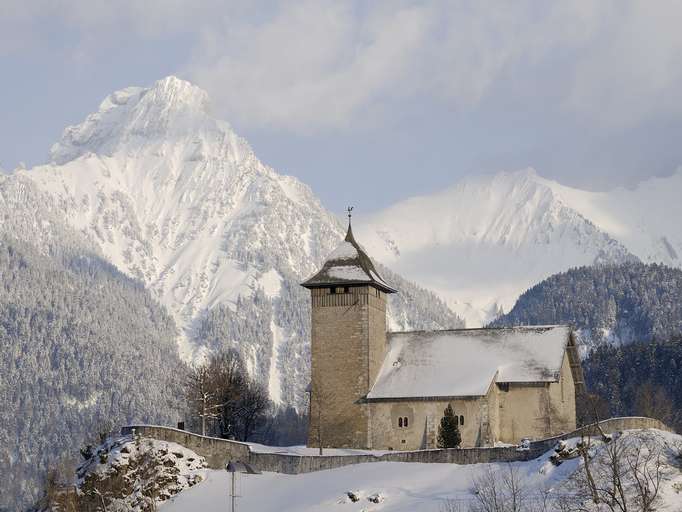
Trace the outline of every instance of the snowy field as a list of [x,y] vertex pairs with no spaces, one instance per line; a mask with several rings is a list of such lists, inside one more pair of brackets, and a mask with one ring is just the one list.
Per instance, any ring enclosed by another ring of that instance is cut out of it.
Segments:
[[[467,465],[382,462],[354,465],[326,471],[297,475],[266,473],[259,475],[239,475],[237,489],[237,510],[264,512],[295,511],[299,512],[322,511],[379,511],[390,512],[405,511],[446,512],[457,509],[466,511],[474,496],[473,491],[474,481],[499,470],[495,478],[503,479],[514,467],[527,495],[539,497],[544,490],[556,495],[572,492],[565,482],[583,466],[580,457],[567,460],[557,467],[548,460],[554,452],[550,451],[537,459],[527,462]],[[206,470],[204,482],[182,492],[159,507],[162,512],[198,511],[208,512],[229,510],[230,476],[223,470]],[[665,465],[657,510],[676,512],[682,510],[682,462],[678,457],[682,437],[664,432],[646,431],[643,435],[663,447],[668,457]],[[596,464],[603,464],[606,450],[597,441],[591,455]],[[357,497],[357,501],[352,501],[348,495],[349,490]],[[568,446],[575,446],[578,439],[568,441]],[[380,497],[377,504],[368,498]],[[631,432],[626,437],[642,434]]]
[[[491,468],[504,470],[507,464],[489,464],[467,465],[382,462],[356,465],[331,470],[299,475],[287,475],[272,473],[238,476],[238,510],[263,512],[288,511],[379,511],[442,511],[448,499],[467,503],[470,499],[473,478]],[[197,510],[208,512],[228,511],[230,476],[224,471],[212,470],[207,472],[205,481],[183,492],[161,507],[162,512],[175,512]],[[548,461],[549,454],[531,462],[514,464],[531,486],[541,488],[558,484],[567,478],[577,467],[577,460],[571,460],[556,468]],[[367,498],[377,494],[383,498],[383,502],[375,504]],[[354,504],[346,494],[349,490],[361,498]]]

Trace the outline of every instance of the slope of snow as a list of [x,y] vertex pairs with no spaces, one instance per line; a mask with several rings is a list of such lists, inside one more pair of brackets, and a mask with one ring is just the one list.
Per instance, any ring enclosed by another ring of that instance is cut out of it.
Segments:
[[[552,505],[551,497],[569,494],[568,480],[582,465],[582,458],[572,458],[555,467],[549,460],[553,450],[534,460],[526,462],[467,465],[381,462],[348,466],[337,469],[297,475],[269,473],[238,476],[238,506],[240,510],[309,512],[316,511],[408,511],[441,512],[445,510],[467,510],[474,499],[473,489],[475,480],[481,475],[499,472],[498,483],[507,476],[511,465],[517,472],[518,480],[525,504],[540,505],[543,501],[543,491],[548,491],[549,510],[560,510]],[[206,480],[174,497],[160,508],[164,512],[199,510],[208,512],[225,510],[228,504],[229,475],[224,471],[208,471]],[[677,468],[668,465],[664,470],[661,488],[660,510],[676,510],[675,505],[679,503],[679,488],[682,476]],[[680,436],[658,431],[642,431],[641,435],[660,444],[665,451],[681,442]],[[600,442],[594,442],[593,464],[604,464]],[[566,446],[570,448],[575,446],[579,439],[567,440]],[[352,492],[360,499],[353,503],[346,494]],[[381,496],[380,503],[374,503],[367,498]],[[633,435],[640,435],[637,431],[625,433],[625,439]],[[448,502],[456,508],[444,508]]]
[[621,242],[634,254],[645,263],[662,263],[676,267],[682,267],[682,203],[680,199],[682,192],[682,167],[670,176],[663,178],[652,178],[639,184],[634,189],[618,188],[608,192],[591,192],[567,187],[551,181],[541,180],[554,191],[561,201],[590,220],[599,228]]
[[480,325],[498,312],[500,307],[508,311],[520,293],[545,277],[573,266],[605,262],[621,262],[633,257],[626,247],[579,212],[566,205],[553,187],[531,170],[467,179],[451,188],[433,195],[408,199],[376,214],[356,230],[370,254],[410,279],[418,282],[447,298],[450,306],[467,320],[468,328]]
[[[478,465],[462,466],[451,464],[432,464],[381,462],[349,466],[337,469],[299,475],[264,473],[260,475],[239,475],[238,506],[243,510],[252,510],[261,512],[358,511],[364,510],[441,512],[447,499],[467,503],[471,498],[472,479],[490,466],[503,470],[503,465]],[[173,498],[159,509],[163,512],[198,510],[209,512],[226,510],[228,501],[229,475],[224,471],[209,471],[205,481]],[[536,486],[549,485],[566,477],[577,464],[574,460],[555,469],[545,460],[529,464],[523,470]],[[372,504],[367,498],[377,494],[383,498],[383,503]],[[361,499],[354,503],[345,495],[349,490]],[[538,473],[541,467],[547,467],[545,474]]]
[[[331,250],[342,234],[338,221],[321,207],[309,188],[293,178],[279,175],[258,161],[248,144],[234,133],[227,124],[210,117],[206,92],[188,83],[170,76],[148,89],[128,88],[112,94],[83,123],[66,129],[61,140],[51,150],[53,163],[18,173],[27,176],[56,199],[71,225],[90,236],[116,266],[144,281],[171,310],[184,332],[199,313],[220,303],[230,303],[261,285],[270,296],[278,293],[277,275],[284,272],[302,275],[312,272],[317,260]],[[180,351],[189,359],[196,349],[184,336]],[[263,253],[269,255],[272,261],[263,261]],[[314,243],[300,243],[314,238]]]

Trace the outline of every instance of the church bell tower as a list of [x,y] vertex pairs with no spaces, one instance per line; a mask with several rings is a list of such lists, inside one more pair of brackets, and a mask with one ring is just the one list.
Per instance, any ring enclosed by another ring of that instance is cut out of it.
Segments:
[[310,418],[307,446],[343,448],[370,448],[370,410],[364,400],[376,378],[387,351],[386,322],[386,295],[397,292],[380,278],[371,260],[354,238],[351,226],[349,209],[349,224],[346,237],[328,257],[319,271],[301,285],[311,291],[312,312],[311,347]]

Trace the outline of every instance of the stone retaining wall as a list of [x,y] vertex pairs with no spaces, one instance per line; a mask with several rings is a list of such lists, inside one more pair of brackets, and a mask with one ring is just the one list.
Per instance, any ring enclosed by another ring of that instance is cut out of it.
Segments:
[[232,460],[248,461],[251,452],[248,444],[224,439],[204,436],[169,427],[148,425],[132,425],[121,428],[122,435],[130,435],[134,431],[143,437],[177,443],[193,451],[206,459],[208,466],[213,469],[219,469],[224,468],[227,461]]
[[[553,448],[559,440],[584,435],[599,435],[599,428],[594,424],[580,428],[575,431],[550,438],[532,442],[528,450],[520,450],[514,447],[446,449],[425,450],[402,452],[391,452],[379,455],[370,454],[346,455],[301,455],[253,452],[248,444],[224,439],[207,437],[169,427],[146,425],[127,426],[122,429],[122,434],[127,435],[133,431],[142,436],[181,444],[206,458],[208,466],[213,469],[223,469],[228,460],[239,460],[248,462],[258,470],[288,474],[299,474],[337,468],[348,465],[373,462],[405,462],[470,464],[494,462],[510,462],[531,460]],[[599,424],[602,431],[607,434],[625,430],[652,428],[662,430],[671,431],[671,429],[658,420],[642,417],[624,417],[605,420]]]

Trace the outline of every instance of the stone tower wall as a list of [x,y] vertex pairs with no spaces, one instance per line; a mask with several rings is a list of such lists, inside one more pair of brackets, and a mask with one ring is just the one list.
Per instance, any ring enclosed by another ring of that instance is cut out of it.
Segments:
[[332,293],[330,288],[312,289],[311,370],[311,411],[308,440],[308,446],[319,446],[319,436],[324,447],[351,448],[369,448],[369,406],[359,402],[366,395],[383,360],[386,344],[385,294],[369,286],[349,287],[347,293],[343,287],[336,288],[337,293]]

